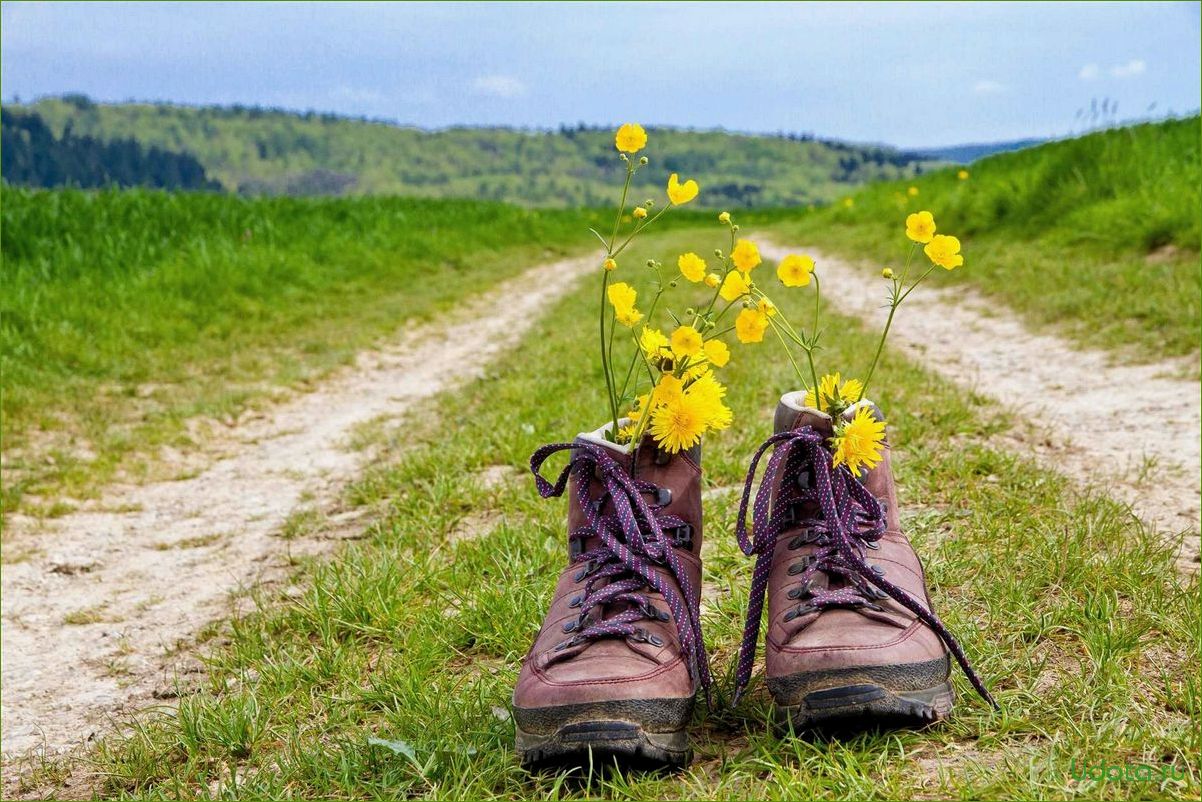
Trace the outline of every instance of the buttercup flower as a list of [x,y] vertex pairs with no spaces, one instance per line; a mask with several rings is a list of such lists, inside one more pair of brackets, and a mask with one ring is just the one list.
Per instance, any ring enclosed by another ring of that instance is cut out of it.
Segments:
[[661,351],[669,347],[669,341],[662,331],[648,327],[644,327],[639,339],[640,347],[648,358],[653,359],[662,356]]
[[719,368],[723,367],[729,362],[730,354],[728,346],[720,340],[712,339],[705,342],[703,346],[703,350],[709,362],[714,366]]
[[670,373],[662,375],[653,393],[652,401],[652,405],[656,406],[676,400],[683,394],[683,381],[679,378]]
[[831,405],[832,400],[838,399],[845,404],[850,404],[858,401],[863,390],[863,384],[855,378],[842,381],[840,373],[824,375],[819,381],[819,393],[821,400],[821,404],[816,404],[813,389],[807,389],[804,401],[805,405],[828,413],[832,412]]
[[808,256],[803,255],[789,254],[777,266],[777,276],[786,287],[803,287],[809,285],[815,265],[813,259]]
[[737,269],[745,273],[750,273],[762,260],[757,246],[751,241],[739,238],[731,254],[732,261]]
[[698,443],[706,427],[706,412],[704,400],[694,396],[683,395],[656,408],[651,417],[650,432],[665,452],[674,453],[687,449]]
[[872,469],[880,462],[882,445],[884,439],[885,423],[876,419],[871,409],[867,406],[860,406],[851,420],[841,425],[833,438],[834,451],[833,458],[833,466],[845,465],[858,478],[861,474],[861,468]]
[[720,296],[728,302],[732,302],[745,295],[749,294],[750,288],[746,280],[740,272],[736,271],[730,271],[726,276],[719,291]]
[[694,253],[690,252],[682,255],[678,258],[678,267],[682,275],[691,282],[700,282],[705,276],[707,266],[706,261]]
[[960,253],[960,242],[956,237],[948,235],[935,235],[932,239],[924,248],[924,252],[933,263],[946,269],[951,270],[963,264],[963,257]]
[[628,153],[635,153],[644,148],[647,142],[647,135],[642,126],[636,123],[628,123],[622,125],[618,130],[615,137],[616,148],[620,151]]
[[737,339],[742,343],[747,344],[762,342],[765,333],[769,325],[769,317],[756,309],[750,309],[744,308],[735,320],[735,330]]
[[704,277],[704,282],[707,287],[714,288],[718,287],[721,280],[719,276],[715,273],[709,273]]
[[669,178],[667,188],[667,194],[672,203],[676,205],[682,205],[688,203],[696,197],[699,191],[698,183],[694,180],[690,179],[681,184],[677,173],[672,173]]
[[930,243],[935,234],[936,226],[932,213],[928,211],[921,211],[908,215],[906,219],[906,236],[911,240],[918,243]]
[[718,218],[719,222],[725,224],[729,224],[731,220],[731,216],[728,212],[724,211],[719,214]]
[[759,313],[769,317],[775,316],[777,312],[775,305],[766,297],[761,297],[757,305],[757,310]]
[[700,334],[691,324],[677,327],[671,337],[671,345],[673,353],[677,358],[694,357],[701,353],[703,342]]
[[606,258],[603,263],[603,268],[608,271],[614,271],[617,267],[617,261],[611,258]]
[[616,310],[616,318],[619,323],[629,328],[633,328],[643,317],[642,313],[633,307]]
[[962,169],[958,171],[957,176],[959,180],[965,180],[969,178],[969,173],[966,169]]
[[632,306],[637,302],[637,291],[629,285],[624,282],[617,282],[610,285],[607,289],[607,298],[617,311]]
[[916,197],[919,193],[919,189],[915,186],[910,186],[907,191],[907,194],[911,197]]
[[647,209],[641,206],[633,208],[632,214],[635,219],[641,220],[646,218],[648,214]]

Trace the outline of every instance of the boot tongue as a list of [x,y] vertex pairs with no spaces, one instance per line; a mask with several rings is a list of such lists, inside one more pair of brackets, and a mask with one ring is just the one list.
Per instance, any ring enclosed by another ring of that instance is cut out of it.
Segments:
[[804,405],[805,391],[798,391],[782,395],[777,407],[774,420],[774,433],[789,431],[809,426],[813,427],[817,432],[825,437],[833,436],[833,423],[829,415],[818,410]]

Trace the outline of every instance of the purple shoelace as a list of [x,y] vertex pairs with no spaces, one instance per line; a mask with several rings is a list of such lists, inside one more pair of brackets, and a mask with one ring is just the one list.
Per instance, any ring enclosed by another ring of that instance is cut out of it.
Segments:
[[[635,478],[601,446],[580,442],[543,445],[531,456],[530,465],[540,496],[547,498],[562,496],[571,474],[576,473],[578,501],[587,523],[569,533],[569,540],[580,540],[580,551],[573,550],[573,562],[582,566],[578,579],[588,578],[582,598],[572,603],[581,610],[571,638],[558,646],[563,649],[601,638],[652,639],[638,623],[645,620],[667,620],[667,613],[658,610],[641,591],[648,587],[661,594],[669,607],[690,672],[708,693],[711,678],[697,610],[697,594],[674,549],[670,532],[686,525],[684,520],[648,503],[646,495],[658,496],[660,489],[656,484]],[[561,450],[571,450],[572,458],[553,485],[538,472],[549,456]],[[594,499],[589,493],[592,476],[602,484],[604,492]],[[665,582],[652,566],[664,566],[677,583]],[[584,542],[595,536],[601,541],[593,549],[583,550]],[[606,616],[610,604],[621,609]],[[608,498],[612,512],[602,513]]]
[[[734,704],[738,701],[751,679],[774,547],[779,536],[787,530],[798,529],[797,545],[816,544],[819,548],[790,569],[799,579],[799,592],[790,598],[808,597],[787,615],[796,616],[837,607],[881,609],[876,601],[890,597],[932,629],[952,653],[977,693],[996,708],[997,704],[971,666],[960,644],[935,614],[907,592],[884,578],[883,573],[866,562],[862,550],[874,548],[887,529],[883,506],[845,466],[834,468],[822,435],[811,426],[772,435],[757,451],[748,470],[736,525],[740,548],[747,556],[756,555],[748,612],[737,668]],[[765,451],[774,448],[755,498],[752,535],[748,537],[746,519],[756,470]],[[810,587],[810,581],[819,573],[842,577],[846,585],[834,589]],[[797,518],[798,511],[806,502],[817,503],[822,517]],[[776,503],[771,505],[771,493],[779,477],[784,479]],[[789,481],[809,470],[809,482]]]

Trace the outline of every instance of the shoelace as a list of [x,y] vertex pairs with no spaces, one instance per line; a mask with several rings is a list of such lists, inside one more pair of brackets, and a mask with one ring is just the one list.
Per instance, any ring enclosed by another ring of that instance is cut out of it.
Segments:
[[[572,561],[583,566],[578,578],[590,577],[579,603],[580,615],[574,636],[560,645],[564,648],[590,640],[613,637],[646,640],[649,636],[637,623],[643,620],[667,619],[667,615],[656,609],[647,596],[637,593],[647,586],[660,593],[669,606],[691,674],[708,693],[711,678],[697,610],[691,600],[699,598],[674,549],[669,531],[685,525],[684,521],[647,502],[645,496],[661,490],[656,484],[634,478],[601,446],[581,442],[548,444],[536,450],[529,462],[541,497],[561,497],[573,472],[577,474],[578,501],[587,523],[571,532],[568,538],[584,540],[596,536],[602,542],[594,548],[577,554]],[[573,456],[553,485],[538,472],[549,456],[561,450],[570,450]],[[590,615],[616,602],[627,602],[626,608],[607,617]],[[590,496],[590,479],[594,476],[603,484],[604,492],[596,498]],[[677,583],[665,582],[653,567],[653,563],[666,567]],[[613,513],[601,514],[606,498],[612,502]]]
[[[841,575],[851,583],[847,588],[807,590],[810,599],[796,613],[840,607],[875,606],[874,599],[891,598],[932,629],[952,653],[975,690],[996,709],[996,702],[971,666],[958,641],[934,613],[900,587],[887,580],[863,558],[863,548],[873,548],[886,530],[885,514],[881,504],[844,466],[832,468],[832,458],[820,433],[808,426],[774,435],[762,444],[752,459],[745,481],[736,527],[740,547],[747,556],[756,555],[748,612],[736,671],[735,704],[740,699],[751,678],[774,546],[785,527],[796,525],[791,515],[797,501],[817,501],[822,517],[802,522],[820,545],[800,574],[803,589],[817,572]],[[795,488],[790,495],[784,495],[769,513],[771,493],[778,477],[785,478],[784,486],[807,465],[812,472],[812,489]],[[774,448],[755,498],[752,537],[747,534],[746,519],[755,475],[761,458],[769,448]]]

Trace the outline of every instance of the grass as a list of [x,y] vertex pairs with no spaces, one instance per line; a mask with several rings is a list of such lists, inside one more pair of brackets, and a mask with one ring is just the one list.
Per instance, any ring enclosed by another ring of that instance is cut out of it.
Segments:
[[[1199,269],[1202,168],[1199,117],[1123,128],[988,158],[972,165],[968,180],[958,180],[955,167],[909,182],[872,185],[852,197],[852,208],[839,203],[776,226],[781,237],[898,268],[897,234],[907,213],[923,209],[934,212],[940,231],[961,237],[967,265],[940,280],[971,284],[1025,315],[1030,322],[1063,332],[1085,346],[1119,349],[1145,361],[1198,354],[1202,324],[1202,280]],[[907,195],[908,187],[918,188],[918,196]]]
[[86,495],[119,471],[136,478],[152,469],[145,457],[160,448],[193,443],[186,421],[197,416],[233,421],[245,408],[283,388],[310,382],[406,322],[430,318],[466,293],[484,289],[535,263],[567,252],[592,213],[535,211],[472,201],[245,199],[212,195],[141,192],[26,191],[2,188],[4,292],[0,301],[0,367],[3,371],[4,510],[25,509],[59,515],[71,508],[61,497]]
[[[906,526],[926,562],[934,601],[1003,705],[999,714],[986,707],[957,675],[959,698],[954,719],[932,730],[864,734],[845,740],[781,737],[766,730],[767,694],[758,680],[739,709],[698,710],[692,731],[698,759],[680,776],[616,772],[575,781],[561,775],[527,776],[515,762],[508,705],[519,662],[539,625],[565,552],[564,503],[539,500],[531,482],[482,482],[499,466],[522,466],[534,447],[596,425],[605,415],[600,372],[592,358],[591,283],[554,306],[514,352],[468,388],[438,399],[389,436],[381,462],[349,490],[349,502],[377,510],[377,521],[332,561],[308,567],[305,594],[295,599],[262,591],[259,611],[233,622],[227,645],[215,644],[204,689],[182,695],[178,710],[145,715],[126,737],[107,740],[99,756],[105,794],[137,798],[243,797],[513,799],[544,798],[1198,798],[1199,782],[1198,584],[1176,577],[1171,549],[1142,527],[1125,508],[988,444],[1008,423],[999,411],[891,353],[878,374],[877,395],[892,422]],[[736,348],[726,376],[738,425],[705,445],[708,489],[740,485],[748,453],[768,434],[776,396],[795,385],[785,361],[768,345]],[[728,698],[751,570],[731,534],[738,499],[716,492],[706,502],[705,580],[719,593],[702,611],[721,699]],[[1077,781],[1071,774],[1080,762],[1172,766],[1184,776],[1158,783]],[[867,353],[873,338],[850,319],[834,318],[829,327],[842,333],[822,356],[832,368]],[[492,521],[466,537],[452,537],[468,518]],[[658,240],[665,255],[680,252],[682,237]]]

